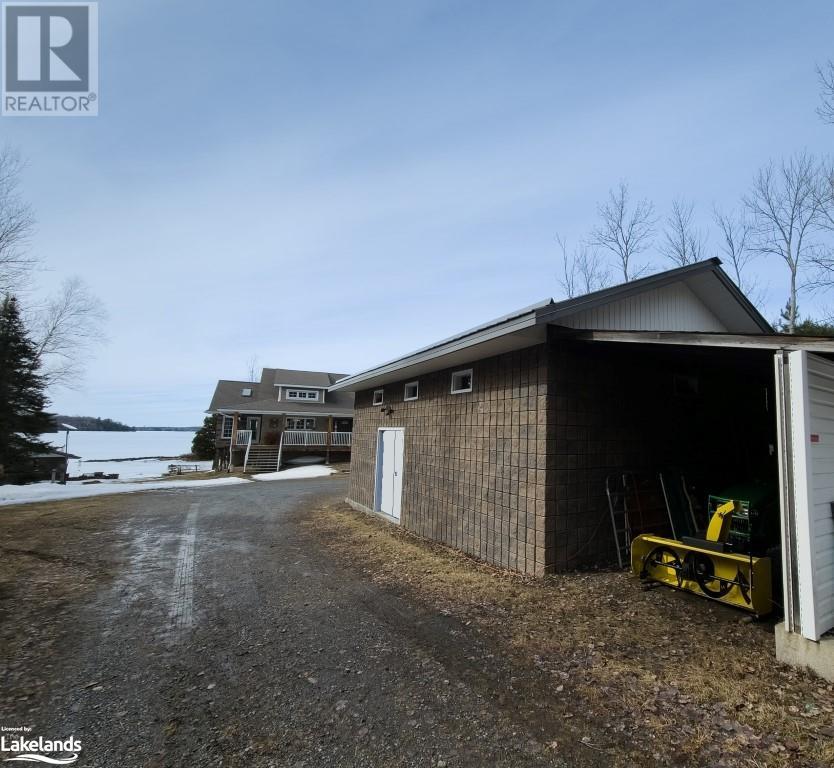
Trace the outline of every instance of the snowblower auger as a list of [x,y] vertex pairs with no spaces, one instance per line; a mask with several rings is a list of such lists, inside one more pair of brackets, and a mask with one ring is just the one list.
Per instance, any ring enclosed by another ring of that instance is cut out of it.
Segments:
[[703,537],[683,537],[681,541],[647,534],[638,536],[632,541],[631,552],[632,571],[642,579],[660,583],[749,611],[757,616],[767,615],[771,610],[771,563],[769,557],[760,557],[732,552],[727,543],[732,515],[742,510],[740,502],[728,501],[717,507]]

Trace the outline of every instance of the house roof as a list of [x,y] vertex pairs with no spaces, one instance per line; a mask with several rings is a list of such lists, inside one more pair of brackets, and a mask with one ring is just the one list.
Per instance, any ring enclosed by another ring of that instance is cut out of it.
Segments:
[[[207,412],[212,413],[226,412],[253,413],[326,415],[349,416],[353,415],[353,394],[348,392],[326,393],[324,402],[298,402],[278,400],[278,390],[281,385],[326,389],[332,381],[338,380],[343,375],[324,372],[296,371],[287,369],[264,368],[260,381],[219,380]],[[245,387],[252,390],[251,396],[243,396],[242,391]]]
[[309,371],[303,371],[275,368],[264,368],[261,381],[265,383],[268,379],[274,386],[290,386],[320,388],[328,388],[337,381],[345,376],[345,374]]
[[[719,259],[714,258],[670,270],[591,293],[561,301],[547,299],[457,334],[375,367],[340,380],[331,388],[332,392],[362,390],[439,369],[461,365],[483,358],[541,343],[546,339],[547,325],[569,326],[575,328],[599,328],[594,323],[605,322],[603,314],[592,312],[601,308],[622,307],[644,295],[679,288],[685,301],[700,308],[719,329],[732,333],[774,334],[771,326],[721,268]],[[658,327],[633,330],[678,331],[713,331],[717,328],[680,328]],[[661,321],[643,319],[643,323],[661,323]]]

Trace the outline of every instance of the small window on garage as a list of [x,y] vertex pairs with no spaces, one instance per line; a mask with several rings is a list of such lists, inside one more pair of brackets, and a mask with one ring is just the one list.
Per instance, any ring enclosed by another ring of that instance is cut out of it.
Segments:
[[383,404],[384,398],[384,389],[378,389],[373,392],[373,405],[379,405]]
[[472,368],[458,371],[452,373],[451,382],[451,393],[456,394],[470,392],[472,391],[472,381],[473,383]]
[[419,396],[419,382],[415,381],[413,382],[405,383],[404,392],[404,400],[406,401],[417,400]]

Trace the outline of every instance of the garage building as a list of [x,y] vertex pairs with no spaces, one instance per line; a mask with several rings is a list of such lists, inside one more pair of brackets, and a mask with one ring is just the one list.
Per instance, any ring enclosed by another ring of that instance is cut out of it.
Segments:
[[494,564],[535,575],[616,561],[618,545],[612,528],[610,498],[616,498],[617,483],[626,476],[642,478],[646,530],[663,522],[651,516],[661,477],[680,479],[699,499],[742,484],[763,497],[756,533],[776,564],[779,583],[772,595],[786,621],[778,634],[781,654],[825,670],[829,663],[819,639],[834,627],[834,339],[778,335],[722,270],[716,258],[565,301],[544,301],[335,383],[333,390],[356,392],[349,503]]

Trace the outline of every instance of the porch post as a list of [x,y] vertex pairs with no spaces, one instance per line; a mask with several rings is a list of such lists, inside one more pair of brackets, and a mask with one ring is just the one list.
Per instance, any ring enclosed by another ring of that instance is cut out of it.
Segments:
[[330,451],[332,439],[332,425],[333,421],[332,416],[328,416],[327,426],[326,449],[326,464],[329,465],[330,463]]
[[232,417],[233,420],[229,451],[230,451],[229,460],[229,472],[233,471],[233,454],[236,437],[238,429],[238,421],[239,415],[236,411]]

